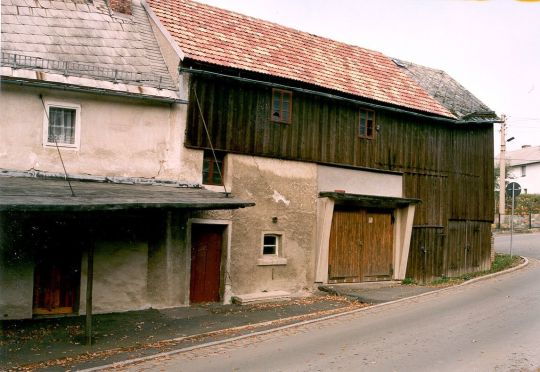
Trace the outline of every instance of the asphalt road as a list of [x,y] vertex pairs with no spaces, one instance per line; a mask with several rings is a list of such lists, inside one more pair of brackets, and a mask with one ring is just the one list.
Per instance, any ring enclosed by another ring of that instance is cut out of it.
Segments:
[[[245,339],[222,345],[192,351],[131,366],[128,370],[205,371],[324,371],[330,370],[357,371],[486,371],[535,370],[540,367],[540,261],[531,257],[529,267],[504,275],[398,303],[371,308],[352,315]],[[517,237],[514,241],[515,254],[528,253],[539,258],[540,246],[540,234]],[[503,251],[507,237],[501,237],[496,239],[496,246]]]
[[[540,259],[540,233],[536,233],[532,234],[514,234],[512,238],[512,254],[516,254],[522,256]],[[509,234],[499,235],[495,237],[495,248],[497,252],[510,254],[510,242],[511,238]]]

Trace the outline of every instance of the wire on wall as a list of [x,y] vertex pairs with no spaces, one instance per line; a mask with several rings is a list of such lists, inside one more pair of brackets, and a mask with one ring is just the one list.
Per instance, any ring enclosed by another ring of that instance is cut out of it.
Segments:
[[196,91],[193,87],[193,91],[197,105],[203,125],[204,126],[209,145],[213,155],[216,167],[217,167],[219,175],[223,181],[223,186],[226,196],[229,197],[229,193],[227,190],[221,168],[219,165],[217,157],[215,152],[205,120],[198,96]]
[[[65,179],[67,182],[71,192],[71,196],[74,197],[76,196],[73,189],[67,173],[67,172],[58,144],[56,135],[52,136],[55,142],[55,146],[58,152],[59,157],[64,171]],[[41,100],[45,113],[47,119],[47,123],[51,122],[50,121],[48,111],[44,102],[42,94],[40,94],[39,97]]]

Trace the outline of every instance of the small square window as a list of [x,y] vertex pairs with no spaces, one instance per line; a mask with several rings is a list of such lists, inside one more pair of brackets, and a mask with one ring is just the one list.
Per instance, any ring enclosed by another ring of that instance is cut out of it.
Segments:
[[359,117],[358,136],[364,138],[373,139],[375,132],[375,112],[371,110],[360,109],[359,113]]
[[208,185],[214,185],[223,186],[224,161],[225,153],[219,152],[215,152],[215,157],[213,152],[209,150],[204,151],[203,163],[202,176],[203,184]]
[[262,239],[262,251],[257,263],[258,266],[264,266],[287,265],[287,258],[284,257],[284,253],[282,236],[280,233],[270,232],[264,232]]
[[53,146],[70,147],[75,148],[79,147],[80,119],[80,106],[76,105],[49,103],[45,104],[46,113],[44,120],[43,142],[45,146]]
[[292,109],[292,92],[278,89],[272,89],[272,105],[271,120],[275,122],[291,123]]
[[279,236],[274,234],[265,234],[263,240],[263,255],[276,255],[277,257],[279,250]]

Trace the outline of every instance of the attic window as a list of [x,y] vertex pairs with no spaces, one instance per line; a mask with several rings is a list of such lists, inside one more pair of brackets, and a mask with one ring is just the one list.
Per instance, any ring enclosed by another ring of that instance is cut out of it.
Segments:
[[291,123],[292,103],[292,92],[284,90],[276,89],[272,89],[272,105],[271,120],[275,122]]
[[363,109],[359,109],[359,117],[358,136],[362,138],[373,139],[375,131],[375,112],[371,110]]

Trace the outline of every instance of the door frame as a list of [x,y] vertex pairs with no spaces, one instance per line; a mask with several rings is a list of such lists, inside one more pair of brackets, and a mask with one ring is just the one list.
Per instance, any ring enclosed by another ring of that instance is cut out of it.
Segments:
[[232,220],[207,219],[203,218],[189,218],[187,225],[186,252],[185,268],[187,273],[186,278],[187,281],[186,286],[187,289],[186,294],[185,303],[190,303],[191,258],[192,240],[192,224],[207,225],[215,225],[223,227],[221,259],[220,288],[220,292],[223,304],[230,304],[232,297],[232,286],[229,273],[230,273],[231,249],[230,251],[231,241]]

